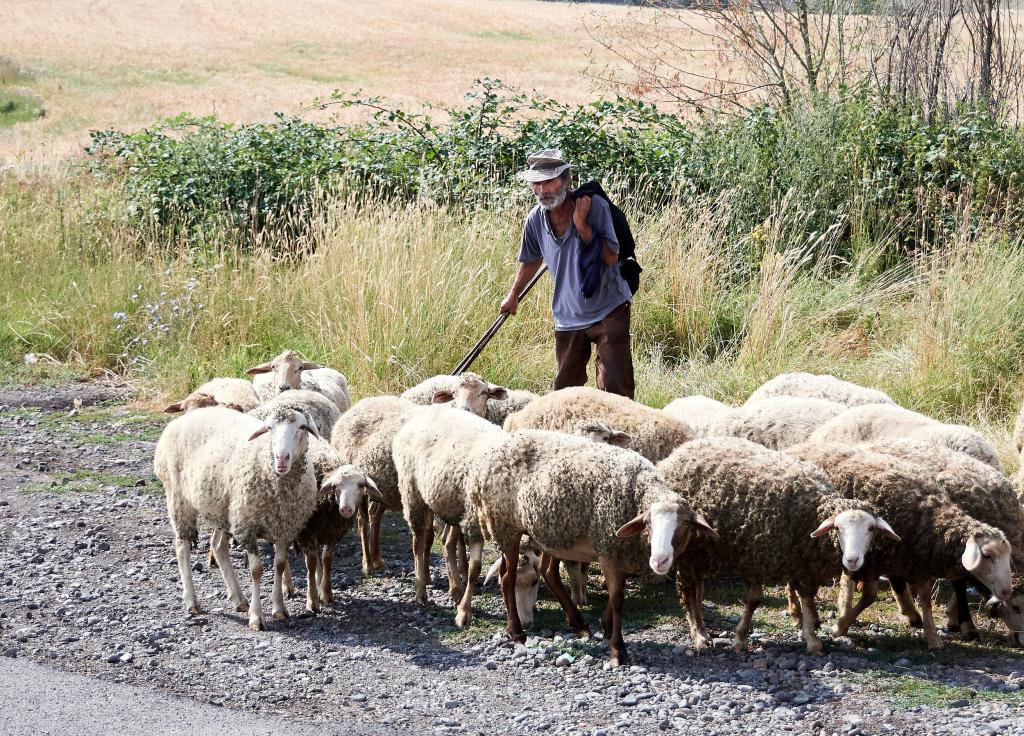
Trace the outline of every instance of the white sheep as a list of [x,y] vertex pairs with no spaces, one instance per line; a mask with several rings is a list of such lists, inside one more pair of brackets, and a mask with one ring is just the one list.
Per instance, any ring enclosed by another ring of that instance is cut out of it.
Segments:
[[574,387],[554,391],[536,399],[520,411],[509,416],[504,424],[506,431],[515,432],[524,429],[540,429],[571,433],[581,421],[597,420],[615,430],[627,433],[631,436],[630,447],[653,462],[663,459],[676,447],[692,438],[693,434],[689,425],[671,417],[660,410],[653,409],[621,396],[587,387]]
[[828,400],[800,397],[774,397],[750,403],[734,409],[730,415],[722,419],[708,435],[727,436],[743,438],[771,449],[779,450],[805,441],[818,427],[848,409],[843,405]]
[[827,375],[818,375],[802,372],[782,374],[768,381],[752,393],[746,403],[750,403],[777,396],[798,396],[828,400],[851,407],[869,404],[896,404],[889,396],[880,390],[868,388]]
[[304,389],[297,389],[280,393],[248,412],[252,416],[258,419],[265,419],[280,408],[284,407],[304,412],[315,422],[320,434],[325,441],[329,441],[334,426],[342,415],[335,403],[322,393]]
[[[433,518],[438,517],[453,528],[446,540],[444,550],[449,579],[449,593],[453,601],[458,601],[455,622],[460,627],[468,625],[472,617],[472,599],[476,580],[480,572],[484,540],[478,524],[476,511],[468,501],[465,486],[466,472],[475,455],[503,441],[508,436],[502,429],[469,412],[443,406],[426,407],[409,419],[393,438],[393,454],[404,514],[411,530],[416,578],[416,601],[425,605],[429,575],[429,555],[434,535]],[[460,535],[468,552],[468,574],[461,580],[457,546]]]
[[692,429],[696,437],[708,436],[710,430],[726,417],[732,414],[735,408],[717,400],[702,395],[695,395],[675,399],[663,408],[663,412],[676,419],[687,423]]
[[315,509],[317,492],[313,468],[305,456],[308,434],[318,435],[314,424],[303,413],[284,409],[263,421],[219,406],[189,412],[167,424],[156,446],[153,470],[164,485],[170,521],[176,537],[176,552],[186,611],[200,613],[191,574],[191,550],[197,539],[200,517],[235,538],[247,553],[252,581],[252,603],[245,601],[227,552],[227,534],[213,549],[231,600],[239,611],[249,609],[249,627],[256,631],[264,629],[260,591],[262,566],[257,549],[257,538],[268,538],[274,545],[273,617],[280,619],[288,617],[282,593],[283,576],[288,565],[287,551]]
[[217,377],[206,382],[195,389],[184,399],[169,405],[162,410],[166,413],[186,412],[194,409],[220,405],[242,412],[247,412],[259,405],[259,399],[251,383],[243,379],[226,377]]
[[997,470],[1002,470],[995,449],[975,430],[963,425],[945,424],[925,415],[893,405],[877,404],[850,408],[823,424],[810,435],[808,441],[820,444],[833,443],[859,444],[896,439],[923,442],[969,455]]
[[[495,408],[495,413],[502,413],[516,406],[527,403],[523,394],[519,394],[518,398],[510,400],[509,392],[503,387],[489,383],[479,375],[471,372],[456,375],[439,375],[428,378],[402,393],[400,397],[422,406],[453,402],[457,393],[463,394],[459,408],[464,408],[479,416],[487,417],[491,406],[496,402],[508,402],[508,406],[501,409]],[[493,422],[500,426],[502,422]]]
[[[541,550],[558,559],[599,563],[608,585],[609,603],[602,619],[613,667],[629,662],[621,630],[625,574],[642,574],[648,567],[657,575],[667,574],[695,531],[716,536],[705,520],[668,486],[652,464],[633,451],[558,432],[521,430],[470,458],[466,481],[471,504],[476,508],[480,524],[501,550],[505,560],[501,580],[509,634],[516,642],[525,640],[515,600],[517,562],[522,534],[527,534]],[[565,610],[568,625],[580,633],[587,627],[564,587],[550,568],[541,568],[547,584]],[[649,545],[638,536],[646,529]]]
[[343,374],[333,368],[326,368],[315,363],[301,360],[294,351],[286,350],[269,362],[255,366],[247,370],[245,374],[254,376],[253,386],[261,401],[267,401],[275,395],[286,390],[303,389],[315,391],[324,395],[334,403],[343,414],[351,405],[347,379]]

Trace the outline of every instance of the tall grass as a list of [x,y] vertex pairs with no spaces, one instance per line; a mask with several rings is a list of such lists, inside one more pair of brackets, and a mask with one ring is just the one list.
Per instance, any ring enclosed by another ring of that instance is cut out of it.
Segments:
[[[0,355],[15,362],[26,352],[40,352],[83,365],[117,369],[156,394],[179,395],[213,374],[236,375],[287,346],[346,372],[358,396],[397,391],[428,375],[451,370],[491,322],[512,279],[525,206],[519,200],[468,214],[431,204],[320,198],[310,239],[311,257],[288,259],[241,252],[227,240],[202,251],[152,242],[122,226],[121,200],[89,178],[19,184],[8,177],[0,187]],[[698,392],[736,403],[771,375],[788,370],[827,372],[884,389],[906,406],[945,419],[979,424],[1002,437],[1024,389],[1021,373],[1024,348],[1024,252],[1018,237],[964,226],[940,246],[894,270],[879,271],[876,260],[886,243],[855,238],[854,260],[837,265],[825,233],[812,243],[794,226],[800,211],[783,198],[770,218],[745,237],[730,236],[729,198],[633,215],[645,275],[634,313],[634,342],[640,399],[657,406],[679,395]],[[543,390],[549,388],[554,366],[549,284],[545,279],[473,367],[502,384]],[[739,253],[756,254],[761,266],[753,273],[735,267]]]

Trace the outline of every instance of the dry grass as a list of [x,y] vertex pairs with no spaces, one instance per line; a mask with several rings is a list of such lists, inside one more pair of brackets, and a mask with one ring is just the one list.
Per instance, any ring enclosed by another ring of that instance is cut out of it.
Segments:
[[[34,90],[43,97],[47,111],[46,119],[0,132],[0,158],[25,168],[57,162],[77,153],[87,141],[90,128],[139,129],[159,118],[185,112],[239,122],[266,119],[277,111],[293,112],[316,97],[329,95],[336,88],[379,94],[410,108],[424,102],[457,103],[478,77],[492,76],[524,90],[533,89],[569,102],[586,102],[596,96],[591,79],[582,73],[591,45],[583,22],[595,12],[621,17],[628,9],[605,5],[507,0],[358,0],[305,0],[300,8],[271,0],[243,0],[229,6],[198,3],[162,3],[151,0],[105,0],[72,6],[61,0],[9,0],[4,9],[4,52],[32,72]],[[693,63],[706,72],[715,61],[709,57]],[[606,51],[596,50],[598,64],[614,61]]]

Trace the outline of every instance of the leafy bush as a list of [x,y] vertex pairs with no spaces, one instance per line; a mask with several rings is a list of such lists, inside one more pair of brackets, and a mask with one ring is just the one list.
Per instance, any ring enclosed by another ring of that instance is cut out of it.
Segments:
[[[865,98],[808,101],[781,112],[765,106],[742,116],[686,120],[627,98],[573,106],[548,98],[514,94],[494,80],[484,80],[468,95],[466,108],[440,108],[418,115],[386,107],[380,99],[338,94],[317,105],[367,108],[373,116],[362,124],[325,125],[283,115],[268,123],[233,126],[208,119],[181,117],[136,133],[96,132],[89,150],[106,170],[121,174],[133,223],[161,230],[160,243],[176,245],[180,238],[194,246],[209,241],[212,228],[237,233],[244,244],[296,243],[296,238],[259,237],[267,233],[301,236],[314,218],[318,196],[345,194],[374,201],[429,200],[466,209],[496,203],[523,189],[512,177],[532,150],[559,146],[578,167],[579,179],[600,178],[627,204],[644,211],[701,198],[730,200],[732,237],[745,238],[759,229],[784,200],[803,225],[789,235],[813,250],[829,240],[832,255],[852,258],[851,229],[896,236],[890,260],[939,240],[964,214],[1017,226],[1024,214],[1015,191],[1024,167],[1024,141],[1018,129],[1001,124],[981,110],[966,110],[950,121],[930,123],[913,111],[880,106]],[[747,254],[746,265],[755,269],[762,255],[755,247]],[[829,235],[838,228],[843,234],[838,243]]]

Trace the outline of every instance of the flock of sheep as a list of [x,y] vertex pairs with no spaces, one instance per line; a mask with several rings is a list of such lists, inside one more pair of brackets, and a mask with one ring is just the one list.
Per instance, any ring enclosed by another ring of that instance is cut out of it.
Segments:
[[[399,396],[370,397],[351,405],[345,376],[287,352],[250,370],[254,380],[215,378],[166,410],[185,413],[168,424],[157,445],[154,466],[165,490],[187,612],[200,611],[190,571],[201,518],[213,529],[209,548],[237,611],[248,611],[250,628],[263,630],[259,538],[274,546],[273,616],[287,617],[283,594],[293,592],[287,552],[294,545],[308,566],[307,608],[315,613],[332,600],[331,569],[336,543],[358,519],[364,574],[381,571],[380,528],[384,512],[402,512],[411,531],[417,602],[426,604],[430,553],[436,531],[441,534],[456,625],[468,625],[486,539],[494,542],[502,554],[487,575],[499,574],[510,637],[521,642],[532,618],[541,577],[564,609],[568,627],[581,634],[588,629],[577,607],[586,603],[587,563],[598,562],[609,596],[602,622],[613,666],[629,662],[621,628],[626,575],[674,575],[696,649],[712,645],[702,617],[703,582],[722,567],[737,573],[747,585],[744,611],[735,633],[735,650],[744,649],[765,584],[787,585],[790,612],[811,654],[821,654],[816,593],[841,578],[834,635],[842,635],[876,597],[879,581],[885,576],[909,625],[922,627],[929,648],[941,647],[932,613],[932,587],[938,577],[952,582],[948,630],[976,637],[966,596],[969,584],[983,593],[989,613],[1003,618],[1016,645],[1024,644],[1024,584],[1010,572],[1022,545],[1022,506],[991,445],[970,427],[943,423],[900,407],[886,394],[827,376],[786,373],[764,384],[742,406],[732,407],[701,396],[681,397],[660,411],[592,388],[569,388],[541,395],[494,386],[475,374],[433,377]],[[231,538],[248,553],[251,593],[246,600],[227,554]],[[1018,420],[1017,449],[1024,439],[1024,421]],[[559,574],[565,564],[569,588]]]

